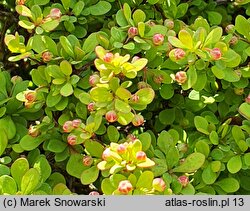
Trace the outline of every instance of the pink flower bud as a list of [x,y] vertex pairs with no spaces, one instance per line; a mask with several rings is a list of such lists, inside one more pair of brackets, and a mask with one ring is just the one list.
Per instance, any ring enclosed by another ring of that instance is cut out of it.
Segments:
[[92,75],[89,77],[89,83],[91,86],[95,86],[98,82],[99,84],[100,78],[97,74],[96,74]]
[[53,19],[59,19],[60,18],[62,14],[60,10],[61,9],[56,8],[52,8],[50,12],[50,17]]
[[114,56],[111,52],[109,52],[105,54],[103,58],[103,61],[107,62],[108,63],[109,63],[113,60]]
[[135,126],[139,126],[143,124],[144,122],[144,117],[142,115],[138,114],[136,114],[132,120],[132,124]]
[[164,36],[161,34],[155,34],[153,37],[153,44],[157,46],[162,45],[164,41]]
[[184,58],[186,54],[184,50],[179,48],[174,49],[172,51],[174,52],[174,56],[176,60],[180,60]]
[[102,156],[103,161],[104,160],[109,160],[107,159],[111,157],[110,148],[107,148],[103,151]]
[[24,5],[26,1],[27,0],[16,0],[16,4],[19,5]]
[[30,103],[34,102],[36,99],[36,92],[31,90],[27,91],[26,90],[24,97],[25,95],[25,99]]
[[164,25],[169,29],[173,29],[174,27],[174,21],[170,19],[166,19],[164,22]]
[[139,161],[145,161],[147,157],[145,152],[141,151],[138,151],[136,154],[136,159]]
[[133,96],[132,94],[131,101],[136,102],[140,101],[139,100],[139,96],[135,94]]
[[67,137],[67,141],[69,145],[75,145],[76,143],[77,137],[74,135],[70,135]]
[[226,26],[225,31],[228,33],[234,33],[235,29],[235,26],[232,24],[230,24]]
[[158,191],[161,192],[163,192],[165,190],[166,186],[166,184],[162,178],[155,178],[153,181],[153,188]]
[[111,123],[117,121],[118,117],[115,111],[113,110],[109,111],[108,111],[105,116],[106,120]]
[[63,130],[66,134],[67,133],[71,132],[74,128],[72,122],[73,121],[66,121],[63,126]]
[[131,181],[125,180],[122,181],[121,180],[118,186],[118,191],[123,194],[126,194],[127,195],[133,188],[132,184],[129,182]]
[[245,102],[250,104],[250,94],[245,98]]
[[187,80],[187,76],[186,72],[182,71],[178,71],[180,72],[177,72],[175,76],[175,80],[180,84],[184,84]]
[[51,60],[53,56],[53,54],[51,52],[47,51],[42,53],[42,58],[43,62],[47,62],[51,61]]
[[126,139],[127,137],[127,142],[132,142],[132,143],[137,139],[135,135],[131,134],[127,135]]
[[88,194],[91,195],[100,195],[100,193],[96,191],[92,191]]
[[120,154],[124,154],[126,151],[126,146],[124,144],[120,144],[117,148],[117,152]]
[[40,132],[37,127],[38,126],[34,126],[30,125],[28,132],[29,135],[33,137],[37,137],[40,133]]
[[130,27],[128,30],[128,36],[131,38],[136,37],[134,36],[138,35],[138,29],[135,27]]
[[182,187],[186,187],[189,183],[189,178],[187,176],[183,175],[184,176],[180,176],[178,179],[179,182],[181,183]]
[[220,49],[219,48],[215,48],[211,50],[210,51],[210,55],[212,59],[213,60],[217,60],[221,59],[222,54]]
[[75,128],[77,128],[81,125],[82,121],[80,119],[76,119],[72,121],[72,126]]
[[22,82],[23,80],[21,77],[16,75],[15,77],[14,75],[11,79],[11,81],[14,85],[19,82]]
[[229,44],[232,45],[236,45],[238,42],[238,37],[237,36],[233,36],[230,41]]
[[87,155],[83,157],[83,165],[86,166],[91,166],[93,162],[93,158],[91,156]]
[[138,89],[141,89],[149,87],[149,86],[146,82],[142,81],[140,83],[139,81],[137,87],[138,85]]
[[95,103],[91,102],[93,103],[89,103],[87,107],[87,108],[90,112],[94,111]]

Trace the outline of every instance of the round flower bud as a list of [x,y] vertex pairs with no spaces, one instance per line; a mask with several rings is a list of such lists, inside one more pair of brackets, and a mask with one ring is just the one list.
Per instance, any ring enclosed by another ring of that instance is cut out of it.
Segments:
[[30,125],[28,132],[29,135],[33,137],[37,137],[40,133],[40,132],[37,127],[38,126],[34,126]]
[[131,134],[127,135],[126,139],[127,137],[127,142],[132,142],[132,143],[137,139],[135,135]]
[[236,45],[238,42],[238,37],[237,36],[233,36],[230,41],[229,44],[232,45]]
[[74,135],[70,135],[67,137],[67,141],[69,145],[75,145],[76,143],[77,137]]
[[226,26],[225,31],[228,33],[234,33],[235,29],[235,26],[232,24],[230,24]]
[[185,57],[186,53],[183,49],[177,48],[172,50],[171,50],[169,54],[171,54],[172,51],[173,53],[174,60],[178,61],[179,60],[183,59]]
[[117,148],[117,153],[122,154],[124,154],[126,151],[126,146],[124,144],[120,144]]
[[63,130],[66,134],[67,133],[71,132],[74,128],[72,122],[73,121],[66,121],[63,125]]
[[214,60],[220,60],[222,55],[221,50],[219,48],[215,48],[210,51],[210,55],[213,61]]
[[134,36],[138,35],[138,29],[135,27],[130,27],[128,30],[128,36],[131,38],[136,37]]
[[136,114],[132,120],[132,124],[135,126],[139,126],[143,124],[144,122],[144,117],[142,115],[138,114]]
[[141,81],[142,82],[138,82],[137,87],[138,85],[138,89],[148,88],[146,87],[150,86],[145,82]]
[[83,165],[86,166],[91,166],[93,162],[93,158],[91,156],[87,155],[83,157]]
[[88,194],[91,195],[100,195],[100,193],[96,191],[92,191]]
[[50,12],[50,17],[53,19],[59,19],[60,18],[62,14],[60,10],[61,9],[56,8],[52,8]]
[[153,181],[153,188],[158,191],[161,192],[163,192],[166,188],[166,184],[162,178],[155,178]]
[[177,72],[175,76],[175,80],[180,84],[184,84],[187,80],[187,75],[185,71],[180,71],[178,72]]
[[109,52],[105,54],[103,58],[103,61],[107,62],[108,63],[109,63],[113,60],[114,56],[111,52]]
[[28,90],[30,91],[26,91],[24,95],[26,100],[27,100],[27,102],[31,103],[35,101],[36,99],[36,95],[37,97],[36,91]]
[[178,179],[179,182],[181,183],[182,187],[186,187],[189,183],[189,178],[187,176],[183,175],[184,176],[180,176]]
[[90,76],[89,79],[89,83],[91,86],[95,86],[98,82],[99,84],[100,78],[97,74],[96,74],[94,74]]
[[16,83],[21,82],[23,81],[22,77],[16,75],[17,76],[13,76],[11,79],[11,81],[15,86]]
[[113,110],[109,111],[108,111],[105,116],[106,120],[111,123],[117,121],[118,117],[116,112]]
[[47,62],[51,61],[51,60],[53,56],[53,54],[51,52],[47,51],[46,51],[42,53],[42,58],[43,62]]
[[145,161],[147,157],[145,152],[141,151],[138,151],[136,154],[136,159],[139,161]]
[[95,107],[94,109],[95,106],[95,103],[91,102],[93,103],[89,103],[87,106],[87,108],[90,112],[94,111]]
[[19,5],[24,5],[26,1],[27,0],[16,0],[16,4]]
[[132,184],[129,182],[131,181],[125,180],[122,181],[121,180],[118,186],[118,191],[123,194],[126,194],[127,195],[133,188]]
[[138,56],[134,56],[131,61],[131,63],[133,63],[141,58]]
[[245,98],[245,102],[250,104],[250,94]]
[[178,150],[183,153],[187,152],[188,148],[188,145],[185,143],[181,143],[177,145]]
[[72,126],[75,128],[77,128],[81,125],[82,121],[80,119],[76,119],[72,121]]
[[155,34],[153,37],[153,44],[157,46],[162,45],[164,41],[164,36],[161,34]]
[[105,160],[106,160],[111,157],[110,148],[106,148],[103,152],[102,155],[102,159]]
[[173,29],[174,27],[174,21],[170,19],[166,19],[164,22],[164,25],[169,29]]
[[153,79],[156,84],[161,84],[164,79],[162,75],[157,75],[156,77],[155,75]]

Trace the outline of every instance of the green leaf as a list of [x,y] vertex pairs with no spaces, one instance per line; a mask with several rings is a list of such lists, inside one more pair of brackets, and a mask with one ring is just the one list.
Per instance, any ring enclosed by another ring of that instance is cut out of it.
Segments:
[[68,174],[74,177],[79,178],[80,178],[83,171],[89,168],[89,167],[83,165],[83,161],[84,155],[76,153],[77,154],[72,154],[69,159],[66,166],[66,170]]
[[94,157],[101,158],[102,156],[102,152],[103,154],[104,149],[103,145],[96,141],[90,140],[86,140],[84,144],[84,145],[86,149],[90,154],[90,155]]
[[139,22],[144,22],[146,18],[146,15],[145,14],[142,10],[138,9],[133,13],[133,17],[132,15],[134,21],[137,26]]
[[118,142],[120,135],[120,134],[116,127],[112,125],[109,125],[107,129],[107,133],[108,137],[111,142],[116,142],[114,143]]
[[5,131],[1,130],[0,131],[0,156],[3,154],[8,144],[8,139],[6,134]]
[[92,167],[83,171],[81,175],[81,182],[83,185],[87,185],[92,183],[96,181],[98,177],[99,173],[99,169],[95,166]]
[[72,12],[75,16],[79,16],[81,13],[85,5],[83,1],[78,1],[75,5],[72,11]]
[[68,145],[64,142],[60,140],[56,139],[51,139],[48,144],[47,147],[48,150],[55,153],[59,153],[64,151],[67,146]]
[[131,108],[128,103],[125,103],[124,101],[117,99],[115,99],[115,109],[120,112],[125,113],[129,113],[131,110]]
[[40,175],[37,169],[33,168],[26,171],[26,172],[23,176],[21,182],[21,190],[22,194],[27,195],[31,194],[37,187],[40,182]]
[[95,101],[100,102],[107,102],[112,100],[113,98],[113,96],[107,88],[103,87],[96,87],[92,89],[91,88],[90,94],[91,98]]
[[140,189],[141,188],[151,189],[152,188],[152,184],[154,177],[154,175],[152,171],[146,171],[142,173],[139,178],[136,184],[136,188]]
[[151,103],[153,100],[155,96],[155,93],[153,89],[149,88],[144,88],[142,89],[141,89],[135,93],[139,98],[138,102],[136,103],[141,104],[142,104],[146,105]]
[[24,175],[29,169],[29,164],[27,160],[28,159],[22,158],[18,158],[11,166],[11,174],[14,179],[16,182],[19,189],[21,189],[21,182],[22,178]]
[[113,195],[111,194],[115,191],[116,187],[113,186],[110,180],[110,178],[105,178],[104,180],[103,178],[101,185],[101,189],[105,195]]
[[23,21],[19,21],[18,24],[22,27],[26,29],[31,30],[35,28],[35,25],[33,23],[26,20],[21,20]]
[[20,146],[25,150],[30,151],[36,148],[44,141],[44,137],[40,136],[36,137],[33,137],[29,135],[25,135],[20,141]]
[[239,33],[243,35],[249,40],[250,40],[250,24],[249,20],[247,20],[244,16],[240,15],[238,15],[235,20],[235,28]]
[[194,121],[195,126],[199,132],[203,133],[207,135],[209,135],[208,127],[208,123],[206,119],[203,117],[199,116],[195,116]]
[[46,47],[44,43],[41,35],[35,35],[34,37],[33,35],[32,48],[32,49],[36,51],[37,53],[41,53],[46,50]]
[[131,14],[131,9],[128,3],[124,3],[123,8],[123,12],[125,17],[129,24],[131,21],[131,16],[132,12]]
[[[241,56],[234,51],[235,50],[229,49],[228,51],[223,54],[223,61],[227,62],[226,63],[226,66],[229,67],[234,68],[232,67],[236,67],[240,64],[241,60]],[[225,75],[226,77],[228,73],[225,73]],[[239,79],[239,76],[238,77]]]
[[34,4],[37,5],[45,5],[49,3],[51,1],[49,0],[34,0]]
[[212,25],[218,25],[220,24],[222,20],[222,16],[219,12],[211,11],[207,11],[208,16],[208,20],[211,24]]
[[108,13],[111,9],[112,7],[110,3],[105,1],[99,1],[98,3],[89,7],[90,13],[94,16],[104,15],[104,14]]
[[131,98],[131,93],[126,89],[122,87],[121,87],[117,88],[117,89],[115,93],[120,99],[125,100],[129,100],[127,99]]
[[36,169],[39,172],[42,180],[44,182],[48,179],[50,175],[52,170],[48,161],[45,157],[44,155],[41,155],[36,161],[33,166],[35,170]]
[[72,0],[61,0],[62,3],[64,8],[66,9],[64,10],[69,10],[70,5],[71,1]]
[[15,180],[11,177],[7,175],[4,175],[0,177],[0,193],[1,195],[5,194],[4,195],[8,194],[9,195],[15,195],[17,191],[17,186]]
[[197,80],[197,72],[194,66],[190,66],[190,67],[187,72],[187,81],[182,85],[182,89],[184,90],[188,90],[189,89],[196,84]]
[[245,153],[243,159],[244,157],[245,164],[248,166],[250,166],[250,153]]
[[221,27],[217,27],[215,28],[210,32],[206,38],[205,43],[204,41],[204,46],[207,46],[211,44],[219,42],[220,38],[221,40],[222,33],[223,31]]
[[74,56],[74,51],[72,46],[68,39],[64,36],[61,36],[60,38],[60,42],[63,48],[69,56],[73,57],[74,59],[75,54]]
[[119,112],[118,115],[118,119],[117,121],[122,125],[128,125],[132,120],[134,116],[134,114],[132,112],[126,113]]
[[16,133],[16,127],[11,117],[10,116],[6,116],[6,117],[0,119],[0,132],[1,130],[5,131],[6,134],[8,139],[11,139],[15,137]]
[[217,174],[216,173],[212,171],[211,166],[210,164],[203,170],[202,175],[202,179],[207,185],[211,185],[212,184],[216,181],[217,177]]
[[72,67],[70,63],[67,61],[65,60],[60,63],[60,68],[63,73],[67,76],[70,76],[72,73]]
[[249,120],[250,120],[250,104],[246,103],[242,103],[239,108],[239,113],[244,117]]
[[162,98],[167,100],[172,98],[174,94],[174,89],[172,85],[170,84],[163,84],[160,89],[160,94]]
[[172,109],[168,109],[162,110],[159,114],[159,119],[162,124],[166,125],[170,125],[174,122],[175,118],[175,110],[174,108]]
[[197,152],[199,152],[205,155],[205,157],[209,157],[208,156],[210,152],[210,148],[207,142],[208,141],[202,140],[198,140],[200,141],[196,142],[195,147]]
[[0,176],[5,175],[10,175],[10,168],[7,166],[0,163]]
[[181,29],[178,35],[179,40],[185,45],[187,49],[192,49],[193,47],[193,40],[189,32],[183,29],[182,31]]
[[180,48],[186,49],[186,46],[177,38],[173,36],[168,36],[168,41],[171,42],[169,43],[175,47]]
[[21,15],[26,17],[30,17],[31,19],[32,15],[32,14],[29,8],[23,5],[17,5],[15,9],[16,9],[17,13]]
[[56,195],[70,195],[71,193],[71,192],[67,187],[65,184],[59,183],[60,184],[55,185],[53,189],[53,193],[51,194]]
[[151,136],[148,132],[144,132],[144,133],[139,134],[138,139],[141,141],[142,145],[142,150],[145,151],[146,151],[150,148],[151,144]]
[[209,134],[209,138],[212,144],[214,145],[218,145],[219,143],[219,137],[216,131],[213,131]]
[[175,17],[176,19],[179,18],[183,17],[186,13],[188,10],[189,4],[187,3],[182,3],[178,5],[177,8],[177,12]]
[[184,162],[179,166],[178,166],[173,169],[173,172],[180,172],[191,173],[196,171],[197,170],[202,166],[205,161],[205,157],[202,153],[196,152],[191,154],[184,160]]
[[72,86],[69,82],[65,84],[60,90],[60,94],[65,97],[67,97],[73,94],[74,91]]
[[242,166],[241,156],[240,155],[236,155],[238,156],[231,157],[228,162],[227,164],[227,168],[229,172],[233,174],[236,173],[241,170]]
[[221,188],[226,192],[229,193],[233,193],[237,191],[240,187],[238,180],[234,178],[227,178],[223,179],[215,183],[217,185]]
[[39,26],[43,28],[41,29],[43,29],[47,32],[49,32],[53,30],[59,25],[59,21],[57,20],[53,20],[45,22]]

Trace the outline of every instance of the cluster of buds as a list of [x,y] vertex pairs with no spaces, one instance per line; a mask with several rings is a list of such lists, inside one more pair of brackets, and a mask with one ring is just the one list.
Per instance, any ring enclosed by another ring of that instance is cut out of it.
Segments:
[[89,84],[93,87],[100,82],[100,78],[99,75],[95,74],[94,74],[90,76],[89,79]]
[[24,5],[26,1],[27,0],[16,0],[16,4],[19,5]]
[[173,61],[175,61],[173,62],[179,61],[185,58],[186,54],[186,53],[183,49],[179,48],[174,48],[176,49],[172,49],[169,53],[169,58]]
[[187,80],[187,75],[185,71],[180,71],[176,73],[175,76],[175,81],[179,83],[180,84],[184,84]]
[[50,12],[49,17],[53,19],[60,19],[60,18],[62,15],[61,11],[59,10],[61,9],[56,8],[52,8]]
[[138,114],[134,115],[134,116],[132,120],[132,124],[137,127],[138,126],[142,125],[144,122],[144,117],[142,115]]
[[152,186],[154,189],[155,190],[161,192],[162,192],[166,189],[166,185],[165,181],[161,178],[155,178],[153,181]]
[[84,156],[82,162],[83,160],[83,165],[86,166],[91,166],[93,162],[93,158],[89,155],[85,155],[87,156]]
[[40,132],[38,127],[36,126],[38,125],[30,125],[29,129],[28,130],[28,134],[33,137],[36,137],[40,135]]
[[130,27],[128,30],[128,37],[131,38],[132,38],[138,35],[138,29],[135,27]]
[[214,48],[211,50],[209,50],[210,55],[211,59],[217,61],[215,60],[220,60],[222,56],[222,53],[220,49],[218,48]]
[[26,108],[31,108],[35,103],[37,99],[37,92],[34,90],[29,90],[25,91],[16,96],[18,100],[22,101],[22,103],[23,101]]
[[170,19],[166,19],[164,22],[164,25],[169,29],[173,29],[174,27],[174,21]]
[[105,115],[106,120],[111,123],[116,122],[118,120],[118,116],[115,110],[110,110],[112,111],[108,111]]
[[[63,127],[63,132],[68,133],[74,132],[76,130],[81,130],[81,126],[83,125],[81,120],[80,119],[76,119],[72,121],[67,121],[64,123],[62,129]],[[67,141],[69,145],[75,145],[77,142],[78,137],[74,134],[69,134],[67,138]]]
[[53,59],[53,54],[51,52],[47,51],[46,51],[42,53],[42,58],[43,62],[47,63],[47,62],[51,61],[52,57]]
[[128,180],[122,180],[124,181],[120,181],[118,187],[118,189],[119,193],[126,195],[133,190],[133,187],[130,181]]
[[[156,164],[151,160],[149,159],[144,151],[142,151],[142,145],[139,139],[135,139],[135,140],[129,142],[125,142],[120,144],[115,143],[111,143],[109,148],[106,148],[103,152],[102,157],[103,161],[99,162],[97,166],[100,170],[105,170],[110,169],[110,173],[113,174],[116,169],[114,167],[118,167],[120,171],[124,169],[128,171],[132,171],[136,169],[137,167],[142,168],[146,168],[154,166]],[[115,165],[114,166],[113,168],[111,164]]]

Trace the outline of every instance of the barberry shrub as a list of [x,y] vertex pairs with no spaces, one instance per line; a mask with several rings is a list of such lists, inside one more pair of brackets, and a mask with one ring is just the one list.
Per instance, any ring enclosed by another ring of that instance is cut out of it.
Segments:
[[10,0],[0,4],[0,26],[1,32],[0,61],[0,194],[53,194],[126,195],[217,194],[250,194],[250,88],[249,84],[250,72],[249,66],[250,46],[250,0],[221,1],[147,0],[118,0]]

